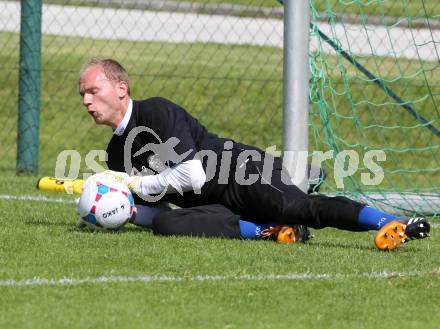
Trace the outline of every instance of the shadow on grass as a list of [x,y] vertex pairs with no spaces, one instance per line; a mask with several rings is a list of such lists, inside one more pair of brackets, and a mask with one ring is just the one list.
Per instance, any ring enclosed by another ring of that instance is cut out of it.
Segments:
[[357,250],[361,250],[380,251],[374,246],[373,242],[368,246],[362,244],[362,245],[358,243],[355,241],[350,242],[348,241],[336,241],[324,240],[316,241],[318,240],[314,240],[308,243],[312,246],[315,246],[321,248],[329,248],[344,249]]
[[86,227],[80,228],[77,227],[73,224],[67,224],[69,227],[69,232],[81,233],[88,234],[122,234],[139,233],[141,232],[148,233],[152,232],[151,229],[139,227],[137,226],[125,226],[117,230],[113,230],[95,229]]
[[[314,241],[309,244],[321,248],[349,249],[354,250],[360,250],[364,251],[367,250],[372,251],[383,254],[403,253],[407,253],[422,252],[423,250],[423,245],[416,242],[418,241],[413,241],[393,251],[387,252],[382,251],[376,248],[372,240],[371,245],[368,246],[359,244],[354,241],[353,242],[341,241],[333,241],[325,240],[321,241]],[[422,241],[419,242],[423,243]]]
[[67,226],[71,226],[71,224],[63,221],[56,222],[42,219],[30,219],[24,221],[24,224],[36,226],[43,226],[47,227],[56,226],[61,226],[65,227]]
[[138,226],[132,225],[128,225],[121,228],[117,230],[94,230],[91,228],[83,227],[85,228],[78,228],[75,224],[76,220],[67,222],[64,219],[59,221],[54,221],[53,219],[34,218],[30,219],[24,220],[24,224],[33,226],[46,227],[66,227],[69,232],[74,232],[95,233],[97,232],[107,234],[119,234],[136,232],[151,232],[151,230],[147,228],[143,228]]

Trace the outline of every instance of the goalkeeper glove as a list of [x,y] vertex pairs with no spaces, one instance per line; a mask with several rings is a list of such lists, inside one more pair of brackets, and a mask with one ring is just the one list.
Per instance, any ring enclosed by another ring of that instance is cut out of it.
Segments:
[[130,181],[131,177],[127,174],[123,172],[114,171],[110,170],[105,170],[104,172],[97,174],[94,176],[101,176],[108,179],[111,179],[117,182],[127,185]]
[[115,181],[126,185],[132,193],[133,192],[138,193],[140,184],[141,177],[137,176],[130,176],[124,172],[113,171],[111,170],[107,170],[103,172],[96,175],[102,175],[102,177],[114,180]]

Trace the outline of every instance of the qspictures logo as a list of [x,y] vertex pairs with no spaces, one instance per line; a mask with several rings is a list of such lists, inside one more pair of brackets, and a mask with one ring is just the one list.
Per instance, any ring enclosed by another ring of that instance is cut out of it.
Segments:
[[[173,136],[164,142],[150,127],[140,126],[131,130],[126,139],[123,151],[123,159],[125,172],[131,175],[145,176],[165,173],[186,159],[190,154],[195,153],[190,159],[199,159],[205,163],[206,182],[210,182],[215,176],[217,184],[228,184],[232,176],[238,185],[251,185],[260,180],[262,184],[271,184],[272,175],[275,157],[280,157],[282,153],[273,146],[266,148],[263,160],[261,152],[251,149],[240,150],[238,156],[235,148],[236,161],[232,161],[234,144],[231,140],[224,141],[222,152],[218,153],[211,150],[196,150],[190,149],[180,154],[175,150],[181,141]],[[329,151],[315,151],[310,154],[306,151],[292,152],[288,151],[283,153],[283,165],[287,170],[281,176],[282,182],[287,185],[291,185],[308,178],[306,167],[309,161],[313,168],[321,168],[324,161],[333,161],[333,175],[337,188],[344,189],[344,180],[360,173],[361,182],[365,185],[378,185],[384,180],[384,170],[378,163],[386,161],[386,153],[382,150],[369,150],[361,156],[356,150],[343,150],[339,152]],[[55,177],[72,179],[79,178],[79,172],[81,164],[81,156],[77,150],[64,150],[58,154],[55,171]],[[85,165],[90,171],[83,174],[81,178],[86,179],[92,175],[106,170],[102,164],[109,158],[105,150],[90,150],[84,158]],[[133,153],[133,145],[136,138],[141,133],[151,134],[153,142],[148,143]],[[246,167],[253,161],[263,162],[263,170],[257,174],[247,174]],[[145,201],[154,202],[159,201],[168,190],[164,189],[159,195],[144,196]],[[139,168],[133,167],[133,160],[138,159],[141,155],[148,160]],[[178,184],[171,184],[176,193],[183,194],[182,190]],[[294,160],[289,162],[295,164],[294,168],[286,168],[287,159]],[[202,193],[195,186],[194,193]]]

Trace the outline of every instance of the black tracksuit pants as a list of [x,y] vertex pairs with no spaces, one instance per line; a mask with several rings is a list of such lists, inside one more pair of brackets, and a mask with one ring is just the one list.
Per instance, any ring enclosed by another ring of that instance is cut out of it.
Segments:
[[[208,195],[208,199],[219,200],[216,204],[203,204],[193,207],[177,209],[156,216],[153,222],[154,233],[166,235],[185,235],[236,238],[240,238],[239,221],[240,217],[257,223],[265,223],[276,222],[284,224],[301,225],[317,229],[331,227],[353,231],[364,231],[358,224],[358,215],[360,210],[364,205],[344,197],[329,197],[322,195],[308,195],[295,186],[285,184],[282,180],[282,175],[288,176],[280,161],[276,160],[271,177],[263,177],[263,162],[255,161],[248,161],[246,168],[246,175],[255,174],[259,177],[256,183],[249,185],[240,185],[231,176],[228,184],[203,192]],[[211,195],[215,193],[215,198]]]

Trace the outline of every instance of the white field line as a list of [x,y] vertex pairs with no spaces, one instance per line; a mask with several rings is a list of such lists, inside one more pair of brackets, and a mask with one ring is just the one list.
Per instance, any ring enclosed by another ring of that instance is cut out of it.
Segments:
[[[207,42],[226,44],[256,45],[283,48],[283,23],[282,19],[240,17],[232,16],[199,14],[195,13],[161,12],[107,8],[77,7],[44,4],[42,14],[42,34],[73,36],[100,39],[114,39],[138,41],[152,41],[182,43]],[[317,26],[332,39],[337,39],[343,49],[355,54],[364,55],[393,56],[391,57],[438,61],[440,50],[440,30],[430,30],[426,28],[412,29],[389,26],[360,25],[347,23],[331,25],[320,21]],[[20,2],[0,1],[0,31],[20,32]],[[334,53],[333,49],[325,43],[319,44],[319,38],[312,34],[310,42],[310,51],[319,49],[325,53]]]
[[51,198],[43,196],[39,196],[23,195],[19,196],[13,195],[8,195],[0,194],[0,200],[21,201],[29,201],[44,202],[55,203],[76,204],[75,200],[68,199],[62,198]]
[[318,274],[310,273],[296,273],[276,274],[254,275],[204,275],[188,277],[184,276],[168,276],[164,275],[156,276],[106,276],[75,278],[67,278],[53,279],[34,277],[36,278],[18,280],[14,279],[6,279],[0,280],[0,286],[5,287],[49,286],[71,286],[87,284],[131,283],[181,282],[213,282],[252,281],[305,281],[320,280],[329,281],[333,280],[364,279],[377,279],[400,278],[427,276],[436,276],[440,274],[440,268],[429,271],[399,272],[378,272],[347,274],[337,273],[333,274],[327,273]]

